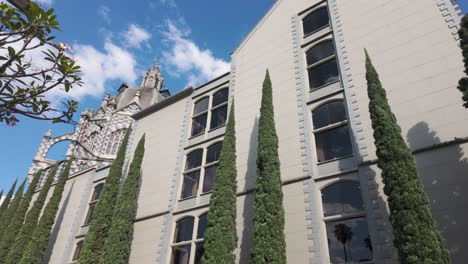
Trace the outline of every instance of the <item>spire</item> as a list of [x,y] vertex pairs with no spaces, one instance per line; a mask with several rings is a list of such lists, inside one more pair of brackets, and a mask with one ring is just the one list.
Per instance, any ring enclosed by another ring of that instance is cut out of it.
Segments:
[[159,91],[161,89],[162,85],[164,79],[161,73],[159,68],[159,64],[155,64],[152,68],[148,69],[146,73],[142,75],[142,81],[140,86],[145,87],[154,88]]

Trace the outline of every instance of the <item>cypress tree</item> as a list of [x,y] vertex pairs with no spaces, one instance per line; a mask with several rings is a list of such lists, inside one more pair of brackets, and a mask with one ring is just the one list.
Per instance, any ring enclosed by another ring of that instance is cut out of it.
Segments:
[[116,158],[112,164],[100,198],[96,206],[94,217],[92,222],[85,237],[82,251],[78,263],[81,264],[93,264],[98,263],[106,239],[109,233],[110,228],[112,224],[112,217],[115,211],[115,207],[118,196],[120,183],[127,145],[130,132],[129,128],[119,149]]
[[48,194],[50,188],[54,180],[57,169],[59,163],[56,163],[52,169],[47,177],[45,182],[39,194],[32,207],[28,213],[26,217],[25,221],[20,230],[6,258],[5,263],[11,264],[15,264],[19,262],[33,234],[39,218],[42,209]]
[[130,253],[133,234],[133,225],[136,214],[139,188],[140,188],[140,171],[145,149],[145,136],[143,135],[138,144],[135,151],[132,162],[130,166],[128,175],[125,180],[112,221],[112,225],[109,232],[109,235],[105,241],[103,251],[100,257],[100,263],[107,264],[127,264]]
[[42,170],[39,170],[34,176],[24,196],[21,201],[21,202],[12,219],[8,225],[7,230],[8,230],[3,236],[0,241],[0,263],[5,263],[5,258],[15,239],[18,233],[22,226],[32,198],[42,173]]
[[[464,71],[467,76],[468,74],[468,14],[464,14],[466,15],[462,18],[461,25],[461,27],[459,31],[460,42],[462,51],[462,54],[464,58],[464,66],[465,70]],[[464,107],[468,108],[468,77],[464,77],[460,79],[458,89],[462,92],[463,96],[462,98],[464,102]]]
[[205,251],[203,256],[202,263],[207,264],[216,264],[220,263],[231,264],[235,264],[235,255],[233,252],[236,248],[238,239],[236,229],[236,212],[237,208],[236,204],[237,180],[236,155],[236,140],[235,129],[234,102],[231,109],[226,129],[223,145],[221,152],[212,194],[210,200],[210,205],[208,213],[208,226],[205,233],[204,240],[204,247]]
[[21,259],[18,263],[23,264],[34,264],[41,263],[43,257],[48,243],[53,225],[57,214],[64,189],[66,183],[69,175],[71,165],[73,161],[73,157],[71,157],[67,163],[63,171],[59,177],[55,186],[51,197],[44,209],[43,214],[33,233],[29,243]]
[[2,216],[0,219],[0,238],[2,238],[4,234],[7,230],[7,228],[9,224],[13,218],[20,204],[23,197],[23,193],[26,181],[26,178],[22,183],[18,189],[7,210]]
[[6,212],[12,197],[15,189],[16,188],[17,180],[15,180],[12,186],[7,194],[7,195],[2,203],[0,207],[0,222],[1,224],[1,219],[2,215]]
[[369,109],[378,160],[377,165],[382,171],[382,176],[384,184],[384,192],[387,196],[390,210],[390,221],[393,227],[394,243],[399,253],[399,257],[402,264],[410,264],[431,263],[436,264],[450,263],[449,256],[435,222],[431,214],[428,197],[418,176],[415,160],[409,148],[401,135],[401,130],[387,100],[385,91],[381,84],[379,77],[366,51],[366,77],[368,85]]
[[257,167],[257,173],[255,198],[254,226],[251,259],[252,264],[281,264],[286,263],[286,255],[285,251],[286,245],[284,233],[284,226],[285,224],[284,215],[282,185],[280,171],[280,163],[278,155],[278,140],[275,127],[272,86],[269,73],[267,69],[266,77],[263,85],[258,134]]

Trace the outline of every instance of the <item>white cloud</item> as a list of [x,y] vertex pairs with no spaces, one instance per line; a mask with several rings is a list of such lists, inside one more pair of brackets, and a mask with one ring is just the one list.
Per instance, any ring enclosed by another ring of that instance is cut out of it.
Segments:
[[102,96],[105,90],[105,82],[112,80],[122,80],[132,84],[137,79],[136,68],[137,61],[130,52],[116,45],[111,40],[106,40],[104,47],[104,52],[99,51],[94,47],[90,45],[85,45],[79,44],[73,45],[74,53],[74,57],[78,65],[81,65],[82,77],[84,84],[82,87],[75,87],[67,94],[76,100],[86,95],[97,96]]
[[151,34],[144,29],[139,26],[140,25],[134,24],[130,24],[127,31],[123,33],[124,38],[127,44],[132,47],[140,48],[142,43],[146,42],[147,41],[151,38]]
[[187,74],[188,76],[188,85],[196,85],[225,73],[230,70],[230,64],[223,60],[214,56],[210,50],[202,50],[193,40],[189,39],[190,31],[187,29],[179,29],[172,20],[167,20],[167,31],[163,32],[164,39],[170,46],[170,50],[162,52],[163,60],[165,64],[172,68],[176,72],[169,71],[169,73],[174,75]]
[[111,24],[111,20],[110,13],[111,11],[109,7],[108,6],[100,5],[98,9],[98,15],[104,20],[106,24],[110,25]]

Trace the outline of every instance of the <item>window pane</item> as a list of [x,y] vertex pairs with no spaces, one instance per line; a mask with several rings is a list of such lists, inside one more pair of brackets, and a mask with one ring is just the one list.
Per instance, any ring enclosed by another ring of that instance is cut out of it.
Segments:
[[212,111],[211,121],[210,126],[211,129],[216,128],[220,126],[225,125],[227,118],[227,105],[226,105]]
[[104,186],[104,184],[100,184],[96,186],[94,190],[94,195],[93,193],[92,201],[98,200],[99,199]]
[[355,181],[343,181],[331,185],[325,188],[321,191],[322,195],[322,199],[324,214],[325,216],[336,215],[342,215],[344,214],[362,211],[364,207],[363,206],[362,198],[359,183]]
[[207,120],[207,114],[203,114],[203,115],[196,117],[192,119],[192,127],[191,136],[195,136],[204,133],[205,131]]
[[370,261],[373,259],[372,246],[369,235],[367,222],[365,217],[339,221],[327,222],[326,225],[330,258],[331,263],[352,263]]
[[228,101],[228,94],[229,92],[227,88],[226,88],[216,92],[213,96],[213,100],[212,107],[216,106]]
[[193,151],[187,155],[187,159],[185,167],[185,170],[188,170],[199,167],[201,166],[202,160],[203,150],[201,149],[196,149],[198,150]]
[[313,117],[313,121],[314,129],[318,129],[332,124],[347,120],[345,109],[343,101],[335,101],[328,103],[318,107],[312,111]]
[[79,259],[81,252],[81,251],[83,244],[83,240],[79,242],[76,245],[75,251],[73,255],[72,261],[77,261]]
[[194,115],[198,114],[207,110],[208,109],[209,97],[206,97],[200,100],[195,103],[194,111]]
[[198,229],[197,234],[197,239],[205,238],[204,237],[204,236],[207,226],[207,214],[204,214],[199,217]]
[[313,12],[303,19],[303,26],[304,36],[305,36],[329,24],[329,20],[327,8],[322,8]]
[[89,206],[88,212],[85,220],[85,225],[89,225],[92,222],[94,214],[96,203],[91,203]]
[[176,227],[174,237],[174,243],[193,240],[192,239],[194,223],[194,217],[185,217],[187,218],[183,218],[176,223]]
[[207,151],[206,164],[220,160],[219,159],[222,147],[222,142],[220,142],[215,144],[214,144],[207,149]]
[[216,166],[212,166],[205,168],[205,172],[203,186],[203,193],[205,193],[211,191],[213,188],[214,180],[215,182],[217,168],[218,166],[214,165]]
[[339,80],[338,66],[335,58],[331,60],[326,62],[309,69],[308,68],[309,83],[310,89],[315,89],[327,84],[334,82]]
[[350,136],[348,130],[348,126],[344,126],[336,128],[315,134],[316,147],[317,151],[317,158],[319,162],[321,162],[350,155],[352,154],[352,148],[350,140]]
[[335,54],[335,50],[334,46],[333,41],[329,40],[331,41],[326,41],[318,44],[315,46],[311,48],[306,52],[307,60],[307,65],[311,65]]
[[200,171],[197,171],[184,175],[184,180],[182,190],[182,194],[181,198],[185,198],[189,197],[194,196],[197,194],[199,179]]
[[202,263],[201,260],[204,253],[204,243],[198,243],[197,242],[196,247],[195,264],[200,264]]
[[190,257],[191,245],[189,244],[190,245],[178,246],[173,246],[171,262],[171,264],[189,264]]

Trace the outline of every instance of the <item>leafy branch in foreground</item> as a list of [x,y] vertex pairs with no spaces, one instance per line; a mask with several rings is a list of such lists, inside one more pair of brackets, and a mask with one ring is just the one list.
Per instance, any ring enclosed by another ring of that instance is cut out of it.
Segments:
[[54,30],[59,30],[59,23],[53,9],[45,10],[31,1],[27,10],[17,9],[4,3],[0,3],[0,121],[12,126],[19,121],[19,115],[41,120],[51,120],[55,122],[64,122],[71,123],[73,115],[77,110],[78,102],[71,100],[62,103],[63,107],[57,106],[47,98],[50,93],[62,90],[67,93],[76,85],[81,86],[80,68],[69,55],[71,48],[63,43],[54,44]]

